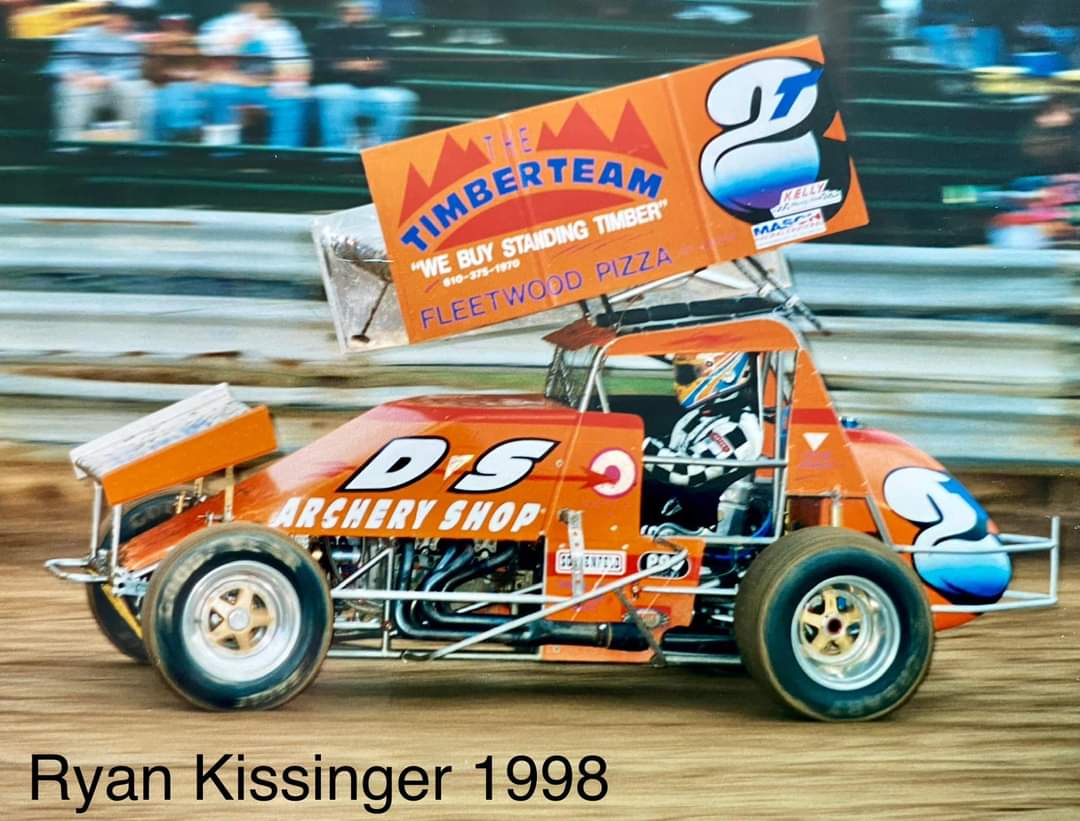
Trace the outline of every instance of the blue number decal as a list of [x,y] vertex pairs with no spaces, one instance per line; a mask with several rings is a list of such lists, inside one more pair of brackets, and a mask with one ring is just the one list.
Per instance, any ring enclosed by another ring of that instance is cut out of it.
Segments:
[[[705,103],[708,116],[723,130],[705,145],[699,159],[701,180],[716,203],[733,216],[745,222],[754,223],[784,215],[784,192],[819,183],[826,184],[830,195],[816,194],[828,219],[840,207],[850,185],[850,168],[843,144],[824,137],[836,114],[836,107],[822,82],[823,66],[798,58],[767,58],[740,66],[719,78],[709,90]],[[811,201],[803,210],[815,207]]]
[[[921,467],[903,467],[893,471],[886,477],[883,490],[886,503],[896,513],[919,527],[920,531],[912,546],[970,550],[983,550],[1000,546],[1000,541],[988,531],[989,518],[984,509],[956,479],[945,472]],[[925,582],[956,603],[983,603],[996,601],[1007,587],[1011,578],[1011,563],[1007,552],[993,553],[954,554],[914,553],[914,567]]]

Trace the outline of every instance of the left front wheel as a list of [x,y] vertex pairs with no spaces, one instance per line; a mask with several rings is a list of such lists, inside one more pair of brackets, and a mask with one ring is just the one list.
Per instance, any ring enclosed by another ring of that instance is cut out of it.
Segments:
[[173,549],[153,575],[142,610],[144,639],[151,658],[167,683],[185,698],[204,709],[266,709],[277,707],[299,694],[315,677],[327,653],[332,633],[333,610],[325,574],[306,551],[276,531],[251,524],[216,525],[193,535]]

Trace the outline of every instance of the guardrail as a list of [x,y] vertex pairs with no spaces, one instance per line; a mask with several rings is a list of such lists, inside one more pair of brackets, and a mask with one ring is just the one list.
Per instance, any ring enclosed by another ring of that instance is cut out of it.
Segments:
[[[309,216],[114,209],[0,208],[0,439],[68,444],[83,441],[189,392],[189,386],[231,379],[243,398],[268,403],[280,414],[285,447],[300,445],[341,415],[401,396],[451,389],[537,389],[548,354],[535,333],[476,337],[387,351],[344,360],[339,356],[308,234]],[[798,245],[786,251],[802,296],[822,317],[831,335],[814,337],[814,350],[841,410],[897,433],[951,463],[1062,467],[1080,465],[1080,253],[826,245]]]

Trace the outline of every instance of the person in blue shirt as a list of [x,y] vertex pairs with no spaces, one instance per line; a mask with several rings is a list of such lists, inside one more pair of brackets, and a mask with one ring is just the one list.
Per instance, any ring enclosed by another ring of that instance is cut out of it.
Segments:
[[297,29],[276,15],[273,5],[268,2],[244,2],[238,4],[235,12],[211,20],[202,26],[197,37],[200,50],[212,64],[207,74],[208,117],[211,125],[238,125],[240,109],[245,106],[258,106],[268,110],[270,121],[269,145],[298,148],[304,144],[306,135],[305,122],[310,66],[307,49]]
[[142,76],[142,48],[133,37],[130,16],[123,7],[111,4],[102,8],[103,19],[99,25],[80,29],[59,41],[47,70],[56,78],[54,97],[54,118],[57,140],[79,140],[105,107],[113,110],[116,120],[124,121],[135,139],[143,139],[149,136],[153,115],[152,87]]

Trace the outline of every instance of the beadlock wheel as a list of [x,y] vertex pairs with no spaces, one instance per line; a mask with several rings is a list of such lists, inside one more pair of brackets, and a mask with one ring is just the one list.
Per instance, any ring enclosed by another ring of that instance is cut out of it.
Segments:
[[889,596],[877,585],[867,579],[855,576],[837,576],[824,581],[808,593],[797,606],[792,621],[791,639],[800,668],[814,681],[833,690],[855,690],[877,681],[894,661],[899,648],[900,630],[899,615]]

